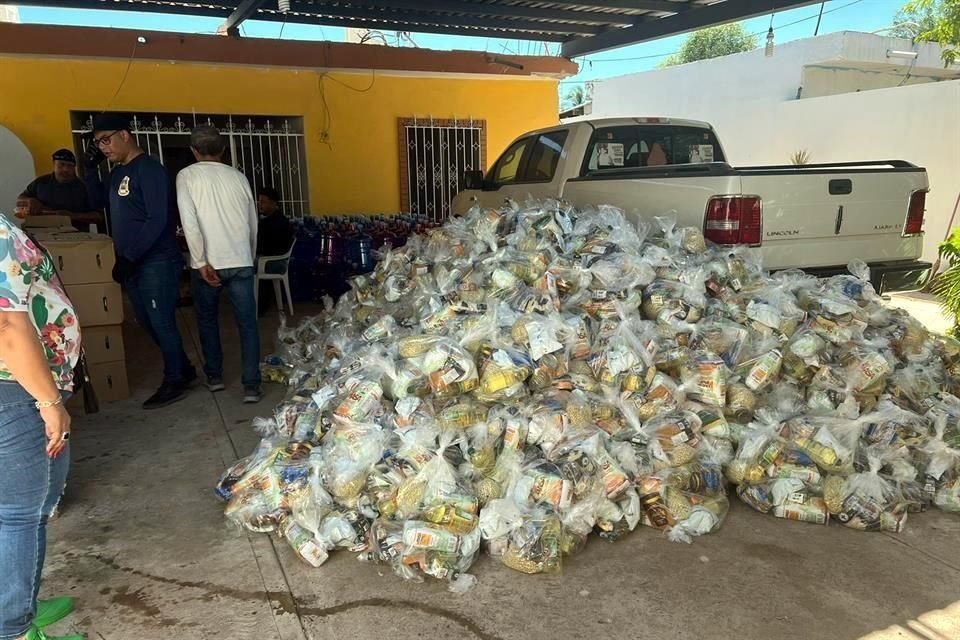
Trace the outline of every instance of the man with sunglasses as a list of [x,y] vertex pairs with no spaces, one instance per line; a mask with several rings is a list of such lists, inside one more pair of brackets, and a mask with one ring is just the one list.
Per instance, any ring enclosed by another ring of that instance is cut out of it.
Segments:
[[176,241],[175,222],[170,209],[171,184],[163,165],[143,151],[130,131],[128,119],[112,114],[102,114],[94,120],[94,144],[113,166],[106,184],[100,182],[96,168],[88,166],[84,177],[95,203],[106,206],[111,223],[116,256],[114,279],[122,285],[129,299],[137,320],[161,350],[164,364],[163,381],[158,391],[144,403],[143,409],[158,409],[182,400],[190,384],[196,380],[197,372],[184,352],[182,339],[176,323],[176,308],[179,297],[179,282],[183,269],[183,258]]

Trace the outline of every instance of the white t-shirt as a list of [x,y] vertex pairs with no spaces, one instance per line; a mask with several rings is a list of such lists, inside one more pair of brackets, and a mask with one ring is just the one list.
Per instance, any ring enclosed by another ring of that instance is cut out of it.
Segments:
[[179,172],[176,181],[178,203],[182,225],[190,251],[191,267],[196,269],[209,264],[215,269],[227,269],[253,266],[257,242],[258,214],[250,185],[245,175],[228,165],[218,162],[201,161],[187,167]]

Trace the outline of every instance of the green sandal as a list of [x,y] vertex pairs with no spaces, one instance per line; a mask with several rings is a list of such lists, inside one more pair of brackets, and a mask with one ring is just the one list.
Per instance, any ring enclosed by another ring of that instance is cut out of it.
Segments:
[[86,640],[86,637],[82,635],[54,636],[48,636],[35,626],[30,629],[25,637],[25,640]]
[[37,607],[37,613],[33,622],[34,626],[40,629],[47,627],[67,617],[74,610],[74,602],[72,598],[66,597],[58,597],[46,600],[38,600]]

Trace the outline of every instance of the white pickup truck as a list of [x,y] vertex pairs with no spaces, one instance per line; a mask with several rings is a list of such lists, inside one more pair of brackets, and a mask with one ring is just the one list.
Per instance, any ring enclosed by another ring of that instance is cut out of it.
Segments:
[[858,257],[869,265],[874,286],[885,291],[909,289],[932,265],[918,261],[922,251],[924,209],[928,183],[926,170],[901,160],[846,163],[744,167],[730,167],[712,126],[703,122],[665,118],[619,118],[580,121],[531,132],[513,141],[485,176],[479,171],[466,173],[465,188],[452,202],[451,213],[459,216],[475,205],[498,207],[507,199],[556,198],[581,206],[608,204],[622,208],[630,217],[645,218],[673,213],[681,225],[701,227],[708,239],[720,244],[748,244],[761,248],[766,269],[800,268],[822,275],[845,272],[847,262]]

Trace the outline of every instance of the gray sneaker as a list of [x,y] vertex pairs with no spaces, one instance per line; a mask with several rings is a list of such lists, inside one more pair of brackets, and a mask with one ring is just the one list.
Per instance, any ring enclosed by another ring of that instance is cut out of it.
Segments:
[[208,377],[206,385],[210,392],[217,392],[225,390],[225,384],[221,378],[212,377]]
[[261,402],[263,395],[260,386],[245,386],[244,391],[243,402],[250,404]]

